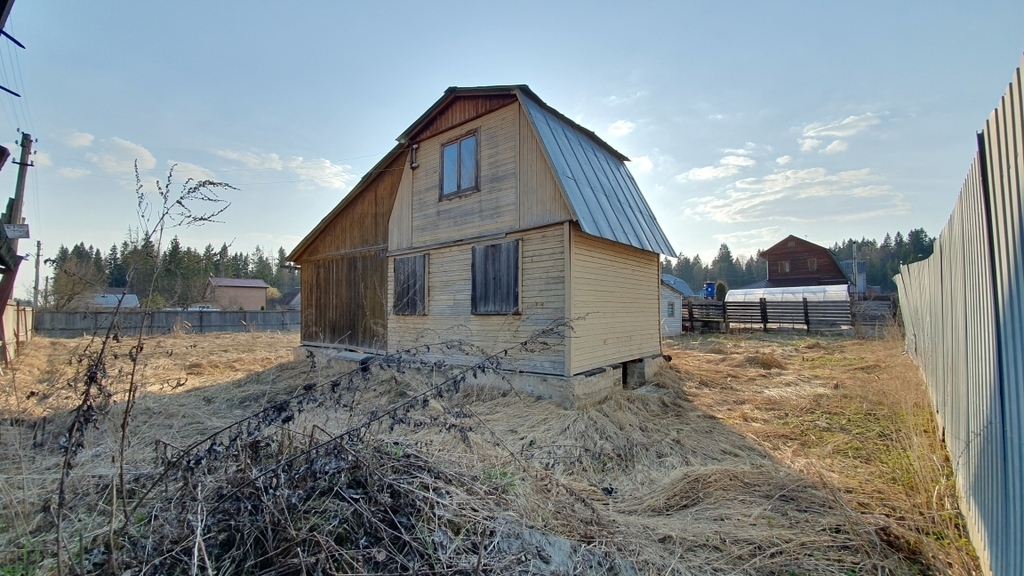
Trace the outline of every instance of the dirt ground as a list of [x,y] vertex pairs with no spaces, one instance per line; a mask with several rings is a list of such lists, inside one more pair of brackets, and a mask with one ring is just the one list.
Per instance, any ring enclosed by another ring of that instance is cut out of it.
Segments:
[[[0,574],[57,573],[53,555],[59,545],[82,572],[150,573],[176,554],[195,563],[203,529],[213,537],[228,530],[214,516],[196,532],[194,520],[155,520],[192,496],[164,484],[133,519],[139,534],[161,530],[179,547],[156,561],[133,548],[136,528],[127,529],[118,565],[111,510],[121,442],[125,438],[124,467],[141,487],[160,473],[159,446],[182,448],[257,411],[288,402],[262,434],[279,459],[288,456],[303,437],[311,444],[376,417],[390,406],[405,405],[402,416],[366,431],[360,445],[386,446],[373,467],[415,471],[418,487],[406,488],[419,499],[427,469],[438,469],[430,488],[431,532],[419,556],[430,553],[434,573],[849,574],[979,574],[957,507],[954,487],[918,370],[903,353],[899,339],[859,339],[798,333],[688,336],[664,342],[671,367],[646,387],[620,392],[593,408],[568,412],[548,402],[502,390],[457,389],[439,395],[429,380],[391,366],[354,380],[348,365],[293,359],[297,334],[171,335],[146,339],[140,353],[134,340],[112,343],[104,377],[106,394],[67,482],[67,505],[55,511],[65,433],[88,376],[82,372],[98,342],[36,339],[0,381],[0,509]],[[289,507],[288,538],[280,560],[308,563],[310,557],[283,552],[323,533],[324,502]],[[207,571],[222,573],[246,566],[233,551],[222,560],[211,540]],[[368,565],[357,552],[347,551],[344,562],[332,559],[324,573],[351,571]],[[133,369],[139,384],[126,436],[120,428]],[[394,552],[401,573],[424,570],[407,552]],[[380,565],[395,548],[381,544],[364,553]],[[297,411],[295,397],[326,391]],[[67,537],[57,544],[54,523],[59,514]],[[401,500],[392,492],[377,503],[386,508]]]

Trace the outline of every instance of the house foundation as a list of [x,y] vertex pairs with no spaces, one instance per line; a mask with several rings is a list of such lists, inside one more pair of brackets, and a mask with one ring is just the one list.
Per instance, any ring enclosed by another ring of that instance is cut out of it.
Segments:
[[[661,356],[598,368],[570,377],[523,372],[504,371],[500,373],[489,372],[475,375],[467,374],[466,384],[483,387],[511,388],[517,391],[551,401],[566,409],[580,409],[599,403],[617,390],[622,390],[625,382],[631,388],[640,387],[666,363]],[[375,355],[354,351],[315,346],[300,346],[295,349],[295,359],[307,360],[311,357],[318,362],[329,360],[349,363],[355,369],[368,363]],[[444,377],[429,370],[409,367],[408,371],[419,371],[429,381],[440,382]]]

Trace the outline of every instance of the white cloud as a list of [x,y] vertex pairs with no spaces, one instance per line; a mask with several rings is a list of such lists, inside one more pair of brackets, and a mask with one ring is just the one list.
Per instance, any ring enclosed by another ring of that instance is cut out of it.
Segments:
[[784,155],[784,156],[779,157],[776,159],[776,163],[781,166],[787,164],[792,160],[792,156],[788,155]]
[[289,157],[285,158],[273,153],[265,154],[261,153],[226,151],[218,150],[214,153],[223,158],[238,162],[254,170],[287,170],[293,173],[300,182],[321,187],[337,189],[344,189],[350,181],[356,177],[350,171],[351,167],[347,165],[335,164],[326,159],[316,158],[307,160],[301,157]]
[[848,145],[845,141],[841,140],[835,140],[826,147],[819,152],[830,154],[841,152],[847,150]]
[[647,156],[641,156],[631,159],[631,167],[633,172],[638,173],[645,173],[650,172],[653,168],[653,161]]
[[745,156],[730,155],[722,158],[719,162],[722,165],[731,166],[746,167],[755,165],[756,161]]
[[632,132],[635,127],[635,123],[625,120],[618,120],[609,125],[608,132],[614,136],[624,136]]
[[781,220],[787,221],[856,220],[885,215],[902,214],[908,212],[908,206],[901,195],[885,184],[878,184],[874,175],[867,169],[830,173],[825,168],[811,168],[802,170],[778,170],[764,177],[739,180],[718,194],[696,199],[693,207],[686,211],[691,216],[729,223]]
[[60,175],[67,178],[78,178],[87,175],[91,174],[91,170],[80,168],[72,168],[65,167],[57,169],[57,173]]
[[156,164],[155,158],[145,147],[120,138],[115,137],[108,140],[102,140],[99,153],[89,153],[85,155],[86,159],[106,171],[114,173],[134,173],[134,164],[137,160],[140,170],[148,170],[154,168]]
[[62,139],[65,144],[70,147],[88,147],[93,143],[94,139],[93,135],[86,133],[74,131],[62,138]]
[[825,137],[827,136],[839,138],[850,137],[871,127],[881,122],[879,115],[872,113],[868,113],[858,116],[850,116],[842,120],[826,124],[818,123],[813,123],[804,127],[803,132],[803,136],[808,137]]
[[713,120],[724,120],[728,118],[728,116],[724,114],[720,114],[716,113],[708,116],[708,119]]
[[169,160],[167,162],[168,167],[174,166],[174,173],[177,180],[181,180],[191,178],[194,180],[214,180],[215,176],[213,172],[205,168],[195,164],[186,162],[180,162]]
[[723,153],[734,155],[750,155],[756,152],[770,152],[773,148],[769,145],[761,145],[750,142],[746,142],[742,147],[736,148],[727,148],[722,150]]
[[730,233],[715,234],[711,236],[718,242],[727,243],[734,254],[743,254],[756,256],[757,251],[773,245],[788,234],[787,229],[780,226],[769,226],[760,228]]
[[610,105],[615,105],[628,102],[648,95],[648,90],[637,90],[622,96],[611,95],[604,100]]
[[239,162],[252,169],[265,169],[280,170],[284,167],[284,163],[280,157],[276,154],[258,154],[250,152],[241,152],[217,150],[213,153],[223,158]]
[[800,148],[802,152],[810,152],[816,149],[822,143],[821,140],[810,138],[806,139],[799,139],[801,147]]
[[681,182],[692,181],[702,181],[719,179],[728,177],[739,173],[741,167],[733,165],[724,165],[722,166],[709,166],[694,168],[676,176],[676,179]]
[[52,159],[48,153],[38,150],[34,152],[32,161],[35,165],[40,166],[52,166],[53,164]]

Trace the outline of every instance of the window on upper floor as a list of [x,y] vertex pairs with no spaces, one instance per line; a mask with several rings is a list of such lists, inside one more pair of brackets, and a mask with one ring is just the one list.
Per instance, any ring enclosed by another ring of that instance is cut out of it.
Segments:
[[473,191],[478,189],[479,172],[478,167],[479,150],[478,143],[478,136],[475,132],[443,145],[441,152],[441,165],[440,169],[441,177],[440,188],[442,197]]
[[778,273],[786,273],[790,272],[790,261],[778,261]]
[[407,257],[398,257],[394,259],[394,295],[393,310],[395,315],[426,315],[426,288],[427,254],[421,254]]
[[817,262],[816,258],[809,258],[808,261],[808,270],[811,271],[816,271],[817,267]]
[[519,240],[507,242],[472,246],[471,281],[472,285],[471,304],[473,314],[512,314],[519,313]]

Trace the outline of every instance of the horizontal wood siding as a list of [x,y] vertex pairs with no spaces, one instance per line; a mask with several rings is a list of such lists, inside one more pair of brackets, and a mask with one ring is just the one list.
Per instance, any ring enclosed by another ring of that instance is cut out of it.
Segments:
[[384,250],[310,262],[303,265],[302,298],[302,324],[301,337],[304,342],[316,342],[372,350],[385,349],[386,325],[385,305],[387,260]]
[[410,247],[412,243],[412,187],[413,173],[407,161],[402,172],[402,176],[391,213],[388,229],[388,245],[390,250],[404,249]]
[[[483,353],[495,352],[527,339],[537,330],[565,316],[565,268],[563,226],[554,226],[510,235],[507,240],[521,238],[520,300],[522,313],[517,315],[471,315],[471,284],[472,242],[429,251],[427,281],[428,314],[424,316],[388,316],[388,336],[389,350],[398,350],[422,343],[437,342],[459,338],[481,348]],[[521,352],[507,360],[519,370],[550,374],[563,374],[565,365],[565,348],[563,340],[550,341],[551,348],[528,354]],[[448,358],[464,362],[468,357],[453,351],[441,351],[436,346],[429,358],[440,358],[439,352]],[[393,275],[387,279],[389,292],[393,290]]]
[[[420,143],[417,159],[420,167],[412,172],[412,247],[426,246],[502,232],[510,232],[518,228],[517,170],[518,124],[519,105],[510,105]],[[450,139],[473,130],[479,130],[479,174],[480,190],[440,200],[439,189],[439,157],[441,145]]]
[[[682,332],[681,312],[682,304],[682,298],[680,294],[662,284],[660,288],[661,300],[661,328],[663,337],[678,335]],[[668,316],[669,302],[674,303],[674,316]]]
[[[790,237],[760,254],[768,263],[768,280],[800,280],[806,285],[832,284],[846,282],[847,278],[828,249],[798,238]],[[789,271],[780,272],[779,262],[789,261]],[[810,260],[815,260],[815,269],[811,271]],[[788,246],[789,242],[793,242],[793,246]]]
[[567,204],[549,161],[532,124],[526,116],[526,111],[519,106],[519,129],[520,151],[519,178],[520,202],[520,228],[527,228],[571,220],[573,216]]
[[588,235],[573,226],[572,233],[572,262],[571,266],[572,310],[574,319],[586,314],[586,319],[575,320],[572,350],[572,373],[576,374],[590,369],[639,358],[660,354],[660,268],[657,254]]

